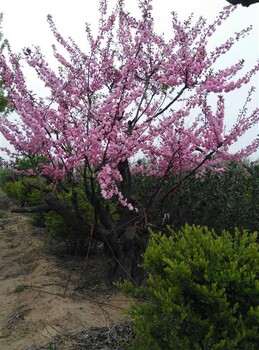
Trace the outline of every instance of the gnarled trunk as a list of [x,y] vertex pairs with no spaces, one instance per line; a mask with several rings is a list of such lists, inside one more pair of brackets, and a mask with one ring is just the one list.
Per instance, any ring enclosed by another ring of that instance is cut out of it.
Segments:
[[147,246],[148,240],[148,233],[147,229],[139,230],[134,226],[128,226],[107,238],[105,245],[105,253],[110,256],[113,260],[113,265],[112,269],[111,274],[113,281],[126,280],[130,280],[136,284],[142,283],[144,276],[144,272],[139,266],[142,262],[142,255],[145,251]]

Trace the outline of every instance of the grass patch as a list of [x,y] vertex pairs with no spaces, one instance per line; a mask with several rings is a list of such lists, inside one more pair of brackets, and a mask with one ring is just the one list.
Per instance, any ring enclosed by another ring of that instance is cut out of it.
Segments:
[[15,293],[20,293],[24,291],[24,290],[28,288],[29,287],[25,284],[18,284],[15,289],[14,292]]

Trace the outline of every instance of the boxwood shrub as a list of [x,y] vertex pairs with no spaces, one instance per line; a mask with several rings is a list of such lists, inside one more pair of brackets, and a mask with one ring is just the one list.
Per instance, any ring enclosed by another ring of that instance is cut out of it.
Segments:
[[136,296],[138,300],[132,307],[130,314],[135,321],[135,337],[133,348],[140,350],[235,350],[253,350],[258,349],[259,339],[259,295],[258,266],[259,256],[257,238],[257,233],[250,233],[236,229],[234,235],[224,231],[218,237],[214,231],[205,227],[185,225],[179,232],[169,230],[168,235],[151,233],[150,243],[144,257],[143,267],[148,275],[145,285],[139,288],[128,282],[119,284],[127,295]]

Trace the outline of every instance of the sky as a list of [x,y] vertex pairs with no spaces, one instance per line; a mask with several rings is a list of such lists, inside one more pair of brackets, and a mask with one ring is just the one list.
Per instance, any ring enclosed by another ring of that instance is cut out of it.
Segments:
[[[34,0],[0,0],[0,11],[5,16],[2,25],[2,30],[4,37],[8,39],[14,52],[18,52],[25,47],[30,47],[33,45],[40,46],[42,51],[51,63],[51,45],[55,43],[46,20],[48,14],[52,15],[57,27],[65,37],[71,36],[83,49],[86,44],[85,27],[86,22],[90,23],[93,30],[97,29],[98,19],[98,0],[44,0],[40,1]],[[230,56],[225,59],[224,66],[240,58],[245,58],[246,62],[246,68],[252,67],[259,58],[259,3],[246,8],[239,5],[237,10],[226,23],[222,27],[213,40],[215,45],[230,36],[235,32],[253,24],[253,32],[246,38],[240,42]],[[224,6],[228,4],[225,0],[153,0],[155,27],[158,33],[165,33],[166,36],[170,27],[171,10],[177,12],[180,19],[187,18],[192,12],[197,19],[200,15],[211,21]],[[242,108],[242,101],[245,101],[246,95],[244,91],[242,93],[238,92],[233,98],[233,103],[229,107],[229,116],[227,122],[229,127],[234,121],[239,109]],[[259,133],[259,125],[253,131],[248,133],[244,139],[236,147],[241,147],[245,145]],[[257,86],[257,92],[254,96],[252,107],[259,107],[259,79],[258,74],[253,80],[252,84]],[[125,0],[126,6],[132,14],[137,14],[138,10],[138,0]],[[37,89],[39,85],[38,81],[31,76],[31,87]],[[0,144],[3,145],[5,141],[0,134]],[[116,0],[110,0],[109,4],[113,5]],[[253,158],[259,158],[259,149],[258,152]],[[237,105],[240,101],[241,105]]]

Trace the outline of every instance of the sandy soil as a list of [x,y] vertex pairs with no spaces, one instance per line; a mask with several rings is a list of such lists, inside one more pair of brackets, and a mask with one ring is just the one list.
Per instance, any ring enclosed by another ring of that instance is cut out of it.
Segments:
[[[90,263],[84,271],[82,259],[77,260],[72,258],[63,260],[47,252],[44,244],[44,240],[32,226],[30,216],[7,212],[7,218],[1,219],[0,226],[0,350],[23,350],[36,349],[39,345],[47,344],[55,336],[63,340],[53,347],[49,346],[45,348],[59,350],[74,349],[73,344],[68,339],[67,335],[95,326],[111,326],[120,322],[125,318],[125,312],[131,302],[114,290],[100,284],[100,280],[94,282],[96,271],[91,271]],[[98,269],[99,260],[93,261],[92,265]]]

